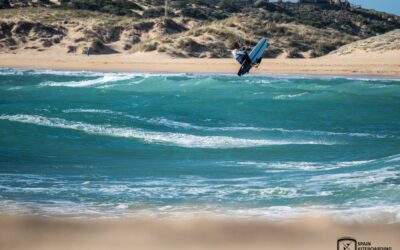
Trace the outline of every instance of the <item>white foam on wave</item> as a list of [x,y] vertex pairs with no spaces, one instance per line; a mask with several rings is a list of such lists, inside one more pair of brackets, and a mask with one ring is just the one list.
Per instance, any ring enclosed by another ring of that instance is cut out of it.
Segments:
[[293,133],[306,134],[316,136],[340,136],[363,137],[369,137],[381,139],[384,138],[399,138],[393,135],[384,135],[367,133],[351,132],[345,133],[347,132],[334,132],[328,131],[308,130],[277,128],[254,127],[252,126],[237,126],[215,127],[201,126],[183,122],[179,122],[171,120],[164,118],[153,118],[155,119],[150,119],[154,122],[152,123],[156,123],[170,127],[188,129],[194,129],[206,131],[265,131],[274,132],[289,133]]
[[16,87],[11,87],[6,90],[12,91],[19,90],[23,88],[22,86],[14,86]]
[[49,75],[68,76],[80,76],[95,77],[99,77],[104,75],[105,74],[111,74],[109,73],[105,73],[93,71],[83,71],[85,70],[79,71],[67,71],[69,70],[63,71],[59,70],[39,69],[35,69],[37,70],[24,70],[23,73],[29,75]]
[[[89,182],[83,187],[79,185],[80,179],[74,182],[61,179],[54,179],[43,187],[25,187],[23,183],[28,183],[32,179],[46,179],[46,176],[17,174],[11,174],[6,179],[0,178],[4,182],[0,186],[0,190],[8,197],[7,193],[22,192],[26,195],[33,194],[42,194],[47,196],[46,203],[41,200],[35,201],[28,201],[0,199],[0,210],[45,215],[90,216],[95,215],[104,217],[115,216],[141,216],[145,215],[160,216],[191,216],[195,214],[209,213],[209,215],[224,216],[247,217],[251,218],[255,217],[283,221],[301,217],[328,216],[348,222],[383,222],[388,223],[400,221],[400,206],[389,201],[381,199],[379,200],[369,197],[350,199],[343,203],[336,203],[333,199],[329,205],[299,206],[289,204],[284,206],[253,206],[251,202],[256,201],[274,199],[288,199],[315,196],[332,196],[332,191],[310,190],[304,189],[304,185],[310,185],[310,181],[300,184],[301,188],[276,186],[266,187],[267,180],[256,182],[249,178],[234,178],[232,183],[226,183],[214,182],[206,178],[185,178],[181,179],[153,178],[132,181],[112,182]],[[65,192],[79,193],[82,198],[77,204],[65,196],[63,200],[56,198],[61,193],[65,194]],[[99,196],[103,198],[107,196],[115,198],[115,202],[103,201],[93,202],[89,195]],[[172,204],[168,202],[158,203],[159,199],[185,199],[187,203]],[[195,205],[189,201],[195,197],[208,203]],[[15,180],[19,180],[19,185],[15,187]],[[324,181],[325,185],[330,185],[330,181]],[[367,175],[374,174],[370,171]],[[148,201],[142,204],[143,200]],[[213,201],[218,201],[216,205]],[[64,178],[60,176],[56,178]]]
[[309,196],[309,194],[299,193],[296,188],[275,186],[273,187],[265,187],[265,182],[252,182],[250,178],[245,178],[239,179],[235,178],[231,179],[231,183],[210,182],[210,180],[205,178],[188,178],[170,179],[166,178],[156,179],[139,179],[127,181],[95,182],[86,181],[82,183],[80,180],[74,181],[66,180],[62,177],[56,180],[50,180],[43,185],[33,185],[30,177],[16,174],[12,177],[18,178],[17,184],[12,178],[0,178],[0,191],[5,194],[10,193],[22,193],[25,195],[32,193],[38,193],[50,198],[67,191],[77,193],[82,197],[87,197],[91,195],[97,195],[101,194],[101,197],[110,196],[115,197],[121,195],[126,199],[131,200],[138,200],[177,199],[181,198],[188,199],[192,199],[189,197],[205,197],[210,201],[216,199],[221,200],[232,200],[233,196],[236,201],[245,201],[276,198],[291,198]]
[[350,80],[371,81],[381,82],[392,81],[400,81],[400,78],[396,77],[388,77],[382,76],[378,77],[374,76],[360,75],[349,76],[345,75],[327,75],[297,74],[260,74],[254,75],[255,74],[246,76],[246,78],[267,77],[273,79],[290,79],[288,80],[297,79],[307,79],[311,80],[315,79],[322,80],[330,80],[343,79]]
[[[156,125],[162,125],[168,127],[178,128],[189,129],[200,129],[204,127],[200,126],[197,126],[189,123],[170,120],[162,117],[160,118],[139,118],[143,121]],[[128,117],[133,117],[131,116],[130,116]]]
[[201,136],[179,133],[149,131],[133,128],[118,128],[107,125],[96,125],[79,122],[68,121],[60,118],[51,118],[35,115],[18,114],[16,115],[1,115],[0,119],[16,122],[25,123],[43,126],[70,129],[84,132],[90,134],[102,135],[116,137],[131,138],[141,140],[145,142],[191,148],[219,148],[223,149],[228,148],[237,148],[256,147],[276,145],[309,144],[330,145],[335,143],[324,141],[301,141],[254,139],[246,139],[223,136]]
[[174,205],[159,205],[143,204],[132,202],[123,202],[98,205],[99,203],[63,201],[49,201],[45,203],[25,202],[4,199],[0,201],[0,212],[13,213],[17,212],[36,215],[57,216],[61,215],[76,218],[92,218],[93,216],[105,218],[123,218],[127,217],[134,218],[152,217],[173,218],[183,218],[187,217],[191,218],[195,215],[224,218],[253,218],[264,219],[269,221],[284,222],[296,219],[307,218],[330,218],[345,223],[395,223],[400,222],[400,206],[392,204],[372,205],[365,207],[361,206],[351,207],[343,207],[335,205],[290,206],[288,205],[277,206],[249,207],[233,207],[203,204],[203,205],[184,204]]
[[99,77],[107,75],[126,75],[147,77],[148,76],[186,76],[201,77],[201,75],[190,74],[182,73],[156,73],[134,72],[105,72],[97,71],[75,70],[62,70],[40,69],[23,69],[9,68],[0,69],[0,75],[48,75],[71,76],[78,76],[95,77]]
[[[362,76],[358,77],[344,77],[344,79],[349,80],[365,81],[368,82],[387,82],[396,81],[400,81],[400,78],[390,77],[365,77]],[[341,76],[340,78],[342,78]]]
[[183,76],[187,76],[184,74],[170,74],[132,73],[112,73],[90,72],[85,71],[81,72],[64,72],[52,71],[48,72],[46,71],[41,74],[47,74],[49,73],[57,75],[77,76],[84,77],[97,77],[96,79],[76,81],[64,82],[44,82],[38,85],[41,86],[64,87],[82,87],[97,86],[97,88],[111,88],[117,85],[111,83],[127,80],[133,80],[128,83],[131,84],[140,84],[146,79],[150,77],[162,77]]
[[320,171],[336,169],[346,167],[352,167],[359,166],[370,163],[374,162],[374,160],[368,160],[364,161],[354,161],[332,162],[291,162],[293,161],[285,162],[259,162],[249,161],[233,163],[236,165],[243,166],[247,166],[258,167],[268,169],[279,169],[289,171],[293,170],[314,171]]
[[116,112],[109,110],[93,109],[66,109],[68,110],[63,110],[64,113],[94,113],[111,114],[116,114]]
[[259,188],[243,189],[236,192],[238,192],[243,195],[250,196],[248,197],[253,197],[258,200],[258,199],[273,198],[292,198],[302,196],[304,195],[297,193],[297,189],[293,188],[279,187],[274,187],[272,188]]
[[106,75],[99,78],[94,79],[90,80],[77,81],[63,82],[45,82],[40,84],[40,86],[46,86],[61,87],[59,86],[68,87],[87,87],[89,86],[101,84],[113,82],[127,80],[128,80],[135,76],[129,75]]
[[388,162],[395,162],[400,161],[400,154],[395,154],[397,155],[393,155],[385,158],[385,161]]
[[164,118],[165,117],[148,118],[142,117],[121,112],[108,110],[94,109],[69,109],[62,111],[65,113],[96,113],[109,114],[122,116],[126,117],[145,122],[150,124],[157,125],[161,125],[163,126],[175,128],[190,129],[207,130],[207,127],[199,126],[194,125],[190,123],[176,121]]
[[290,133],[294,133],[307,134],[317,136],[341,136],[364,137],[371,137],[380,139],[385,138],[399,138],[393,135],[385,135],[365,133],[353,132],[336,132],[313,130],[308,130],[277,128],[254,127],[252,126],[236,126],[214,127],[195,125],[191,123],[172,120],[163,117],[147,118],[116,111],[96,109],[69,109],[62,111],[65,113],[99,113],[117,115],[123,116],[155,125],[164,126],[172,128],[183,129],[191,129],[205,131],[266,131],[273,132]]
[[398,175],[400,171],[395,169],[392,167],[386,167],[384,168],[367,171],[358,171],[349,173],[327,174],[319,175],[311,177],[310,181],[314,183],[329,183],[329,185],[334,185],[356,187],[363,185],[369,185],[373,184],[382,183],[389,179],[398,179]]
[[[362,137],[371,137],[380,139],[385,138],[399,138],[393,135],[384,135],[368,133],[354,132],[334,132],[330,131],[310,130],[306,130],[296,129],[290,130],[292,129],[278,128],[260,128],[248,127],[249,130],[254,129],[254,130],[275,131],[285,133],[301,133],[319,136],[341,136]],[[237,127],[232,127],[235,128]]]
[[[91,76],[95,77],[98,76],[102,76],[105,74],[115,74],[113,73],[105,73],[93,71],[65,71],[57,70],[37,69],[18,69],[8,68],[6,69],[0,69],[0,75],[4,75],[8,76],[15,75],[50,75],[71,76]],[[114,73],[117,74],[119,73]]]
[[4,76],[17,75],[23,75],[23,71],[9,68],[4,68],[6,69],[0,69],[0,76]]
[[298,97],[300,97],[308,94],[308,92],[302,92],[304,93],[295,94],[289,95],[291,94],[286,95],[282,95],[276,96],[273,97],[274,100],[285,100],[292,99]]

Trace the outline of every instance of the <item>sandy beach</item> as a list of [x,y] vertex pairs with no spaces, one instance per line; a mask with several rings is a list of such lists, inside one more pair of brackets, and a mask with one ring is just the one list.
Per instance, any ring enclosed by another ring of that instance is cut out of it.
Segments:
[[[6,53],[0,54],[0,67],[4,68],[8,67],[13,68],[32,68],[66,70],[82,70],[124,72],[132,71],[135,72],[156,72],[185,73],[236,73],[240,66],[232,59],[198,59],[172,58],[168,56],[155,53],[120,54],[106,55],[95,55],[91,56],[81,55],[73,55],[53,52],[49,53],[42,53],[24,52],[26,53],[10,54]],[[400,76],[400,51],[390,51],[381,53],[376,52],[372,53],[360,52],[344,56],[330,55],[316,59],[265,59],[259,68],[252,70],[251,74],[304,74],[317,75],[321,74],[326,75],[360,75],[383,76]]]
[[193,219],[108,219],[94,220],[87,219],[81,220],[53,219],[38,217],[11,217],[1,216],[0,221],[0,248],[11,250],[28,249],[32,250],[41,249],[57,249],[61,250],[84,249],[279,249],[302,249],[306,250],[329,249],[336,249],[337,239],[346,236],[353,237],[359,242],[364,242],[376,247],[390,247],[394,249],[400,248],[400,240],[398,236],[400,229],[400,224],[388,224],[384,225],[370,224],[342,224],[325,219],[308,219],[278,224],[265,221],[226,219],[197,218]]

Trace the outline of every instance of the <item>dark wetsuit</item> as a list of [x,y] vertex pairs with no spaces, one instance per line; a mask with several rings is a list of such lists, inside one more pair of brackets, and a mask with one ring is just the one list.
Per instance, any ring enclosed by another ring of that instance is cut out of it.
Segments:
[[241,64],[246,60],[250,60],[250,59],[247,52],[248,50],[249,49],[245,48],[242,50],[238,51],[234,50],[233,55],[234,55],[236,60]]

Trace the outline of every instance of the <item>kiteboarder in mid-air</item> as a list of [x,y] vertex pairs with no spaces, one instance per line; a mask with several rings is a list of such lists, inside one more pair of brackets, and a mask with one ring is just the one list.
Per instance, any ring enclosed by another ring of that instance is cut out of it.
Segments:
[[241,76],[248,73],[252,67],[256,67],[257,68],[261,62],[267,48],[269,46],[268,39],[264,38],[263,37],[251,51],[250,53],[247,52],[251,50],[248,48],[244,47],[240,50],[240,45],[237,43],[234,44],[234,49],[232,52],[232,54],[235,59],[241,66],[238,72],[238,75]]

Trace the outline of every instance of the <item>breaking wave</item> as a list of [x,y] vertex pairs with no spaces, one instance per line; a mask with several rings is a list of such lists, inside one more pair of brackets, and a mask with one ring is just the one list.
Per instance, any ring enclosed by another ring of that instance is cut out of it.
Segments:
[[256,147],[276,145],[308,144],[331,145],[335,143],[320,141],[296,141],[276,140],[254,139],[246,139],[223,136],[200,136],[180,133],[160,132],[149,131],[133,128],[123,128],[113,127],[109,125],[96,125],[79,122],[68,121],[60,118],[47,118],[42,116],[34,115],[19,114],[17,115],[1,115],[0,119],[15,122],[25,123],[43,126],[70,129],[84,132],[90,134],[104,135],[107,136],[129,138],[138,139],[147,143],[151,143],[183,147],[192,148],[219,148],[223,149],[232,148],[239,148]]
[[119,81],[128,80],[132,78],[134,76],[126,75],[120,75],[122,76],[116,75],[105,75],[105,76],[98,78],[90,80],[77,81],[63,82],[45,82],[40,84],[40,86],[49,86],[58,87],[62,86],[67,87],[87,87],[89,86],[101,84],[115,82]]
[[317,136],[339,136],[362,137],[369,137],[381,139],[382,138],[398,138],[397,136],[391,135],[385,135],[368,133],[354,132],[334,132],[328,131],[308,130],[277,128],[254,127],[252,126],[234,126],[212,127],[206,126],[196,125],[186,122],[177,121],[169,119],[162,117],[151,118],[147,118],[135,115],[131,115],[123,112],[114,111],[110,110],[94,109],[68,109],[63,111],[65,113],[97,113],[115,115],[123,116],[154,125],[163,126],[171,128],[179,129],[209,131],[262,131],[277,132],[291,134],[291,133],[302,134]]

